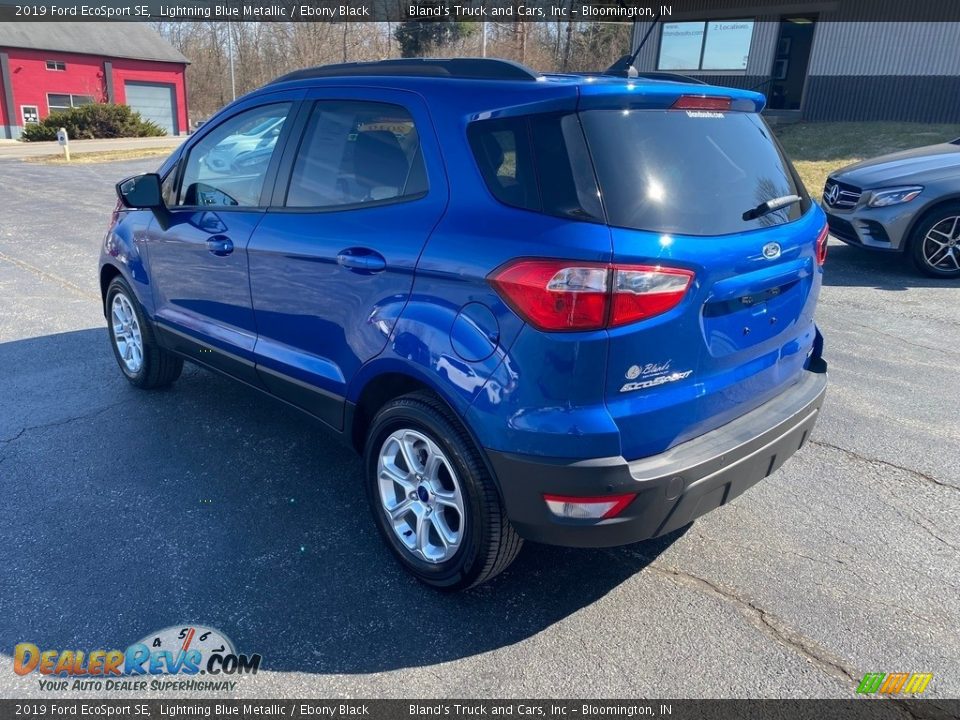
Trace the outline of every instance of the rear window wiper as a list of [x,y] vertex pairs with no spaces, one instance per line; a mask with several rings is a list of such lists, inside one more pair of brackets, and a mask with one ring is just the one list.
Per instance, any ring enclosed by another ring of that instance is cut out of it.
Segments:
[[743,213],[742,217],[744,221],[752,220],[772,212],[785,208],[801,201],[801,197],[794,194],[775,198],[768,200],[749,210]]

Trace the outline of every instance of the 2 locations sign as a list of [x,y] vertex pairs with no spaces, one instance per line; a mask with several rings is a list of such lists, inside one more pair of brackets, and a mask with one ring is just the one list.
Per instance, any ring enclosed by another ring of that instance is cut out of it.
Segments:
[[[257,673],[262,659],[259,654],[246,655],[237,653],[232,642],[219,630],[201,626],[173,626],[151,634],[123,650],[43,649],[34,643],[22,642],[15,646],[13,669],[19,675],[37,674],[40,691],[117,691],[156,691],[169,690],[224,691],[233,690],[237,683],[229,677]],[[162,679],[158,676],[180,676],[180,679]],[[206,676],[204,680],[197,679],[197,675]]]

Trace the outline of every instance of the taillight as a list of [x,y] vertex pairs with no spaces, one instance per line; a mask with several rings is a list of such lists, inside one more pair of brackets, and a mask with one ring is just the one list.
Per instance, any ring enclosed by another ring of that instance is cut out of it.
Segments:
[[724,97],[697,95],[684,95],[679,97],[672,107],[673,109],[692,110],[722,111],[731,109],[732,101],[731,97]]
[[829,225],[824,225],[816,241],[816,257],[818,265],[823,266],[827,256],[829,233]]
[[609,326],[618,326],[655,316],[673,308],[682,300],[694,276],[691,271],[675,268],[640,266],[615,266],[613,269],[614,277],[611,312]]
[[590,330],[619,326],[658,315],[678,305],[683,298],[694,276],[693,272],[678,268],[638,265],[614,265],[557,260],[521,259],[494,271],[489,278],[490,283],[515,311],[538,329],[548,331],[569,331]]

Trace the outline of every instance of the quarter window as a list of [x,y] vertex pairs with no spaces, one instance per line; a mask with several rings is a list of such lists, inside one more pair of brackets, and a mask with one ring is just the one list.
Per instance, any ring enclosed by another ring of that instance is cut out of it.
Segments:
[[590,220],[601,220],[603,216],[595,179],[580,124],[576,115],[545,114],[474,122],[468,129],[468,136],[479,169],[488,188],[497,200],[508,205],[538,212]]
[[390,104],[354,101],[321,101],[316,103],[310,116],[292,173],[285,206],[324,208],[361,205],[373,202],[394,201],[419,197],[427,193],[428,185],[418,132],[412,117],[404,108]]
[[186,163],[177,204],[185,206],[258,207],[266,175],[283,125],[290,111],[291,103],[276,103],[243,112],[225,121],[202,138],[190,151]]

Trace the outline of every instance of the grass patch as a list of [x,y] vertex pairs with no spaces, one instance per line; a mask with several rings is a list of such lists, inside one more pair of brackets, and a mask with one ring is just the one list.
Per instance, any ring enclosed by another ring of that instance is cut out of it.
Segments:
[[86,164],[137,159],[153,157],[165,157],[174,151],[174,147],[164,148],[142,148],[123,150],[79,152],[71,152],[71,159],[68,164],[62,153],[24,158],[26,162],[46,164],[66,165],[71,164]]
[[776,127],[775,132],[794,164],[810,195],[815,198],[819,197],[826,179],[831,172],[858,161],[897,151],[944,142],[960,137],[960,125],[946,125],[882,122],[802,123]]

